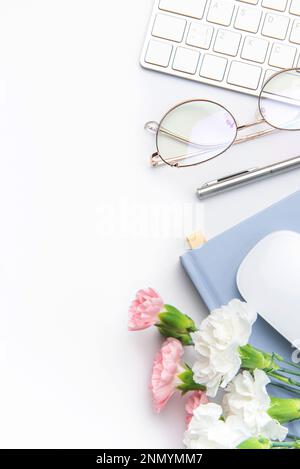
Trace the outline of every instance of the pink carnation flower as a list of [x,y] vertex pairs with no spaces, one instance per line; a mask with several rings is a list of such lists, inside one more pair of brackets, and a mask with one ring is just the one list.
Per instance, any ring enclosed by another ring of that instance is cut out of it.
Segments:
[[193,417],[194,410],[200,406],[201,405],[208,404],[209,401],[204,391],[194,391],[190,396],[186,403],[185,409],[187,413],[186,419],[186,423],[188,427]]
[[156,355],[154,362],[150,387],[152,391],[154,409],[158,413],[163,409],[176,390],[176,388],[180,383],[178,376],[184,369],[181,363],[181,361],[184,351],[183,347],[180,341],[174,338],[168,338],[164,343],[161,350]]
[[157,292],[151,288],[145,290],[140,290],[137,292],[135,300],[132,303],[129,310],[129,316],[128,327],[129,331],[133,331],[142,330],[148,328],[153,325],[157,322],[159,313],[162,311],[164,304],[163,300]]

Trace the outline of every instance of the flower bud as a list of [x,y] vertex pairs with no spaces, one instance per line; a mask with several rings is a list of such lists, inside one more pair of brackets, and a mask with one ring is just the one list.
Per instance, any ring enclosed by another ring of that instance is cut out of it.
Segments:
[[188,316],[182,313],[177,309],[170,305],[164,305],[164,309],[158,316],[159,321],[156,325],[161,333],[164,337],[172,337],[180,340],[183,345],[192,345],[193,343],[192,339],[190,334],[197,330],[196,326],[193,320]]
[[272,444],[271,443],[268,439],[262,438],[255,438],[253,437],[240,444],[237,449],[261,449],[263,450],[272,448]]
[[240,347],[240,357],[242,361],[241,367],[245,369],[251,370],[258,369],[263,370],[266,372],[274,371],[279,369],[279,367],[276,363],[274,359],[281,358],[276,355],[264,352],[248,344],[248,345]]
[[274,419],[278,421],[282,424],[294,421],[300,419],[300,399],[284,398],[271,397],[271,405],[267,413]]
[[180,380],[180,384],[176,388],[181,391],[183,395],[190,391],[204,391],[206,390],[205,386],[195,383],[194,379],[193,378],[193,372],[189,366],[185,364],[184,368],[185,368],[183,372],[178,375],[178,379]]

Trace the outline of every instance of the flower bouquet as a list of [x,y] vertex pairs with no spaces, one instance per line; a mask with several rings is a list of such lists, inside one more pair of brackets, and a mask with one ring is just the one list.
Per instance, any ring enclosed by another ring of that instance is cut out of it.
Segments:
[[[300,418],[300,366],[292,362],[286,361],[279,355],[258,349],[249,344],[253,324],[257,318],[257,314],[248,304],[235,299],[227,305],[215,310],[197,327],[192,319],[171,305],[166,304],[154,289],[139,290],[130,307],[128,326],[130,331],[136,331],[155,326],[165,340],[154,361],[150,386],[155,411],[159,413],[176,391],[184,395],[188,396],[185,404],[187,428],[183,438],[184,446],[189,449],[300,449],[300,437],[289,434],[286,424]],[[269,387],[281,388],[295,395],[292,399],[275,397],[269,392]],[[195,361],[191,366],[183,361],[184,347],[194,347]]]

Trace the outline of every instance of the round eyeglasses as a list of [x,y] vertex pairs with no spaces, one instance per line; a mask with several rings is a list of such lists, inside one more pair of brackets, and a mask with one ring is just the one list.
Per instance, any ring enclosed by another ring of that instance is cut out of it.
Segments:
[[[148,122],[145,127],[148,130],[156,133],[156,141],[157,151],[152,156],[151,160],[152,166],[159,166],[165,164],[174,167],[186,167],[198,165],[217,157],[222,154],[234,144],[242,143],[278,130],[300,130],[300,68],[281,71],[272,76],[265,82],[258,99],[261,118],[255,122],[239,126],[234,117],[224,106],[208,100],[198,99],[187,101],[177,105],[167,112],[159,124],[155,122]],[[243,136],[239,136],[239,131],[264,123],[268,124],[269,128]]]

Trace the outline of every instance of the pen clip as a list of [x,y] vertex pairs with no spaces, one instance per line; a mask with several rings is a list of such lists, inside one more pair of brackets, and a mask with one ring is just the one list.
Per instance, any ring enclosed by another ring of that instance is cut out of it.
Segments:
[[247,170],[239,171],[241,172],[231,174],[220,178],[213,181],[208,182],[205,186],[208,187],[212,185],[213,185],[224,182],[229,181],[234,178],[251,173],[258,168],[254,167]]

